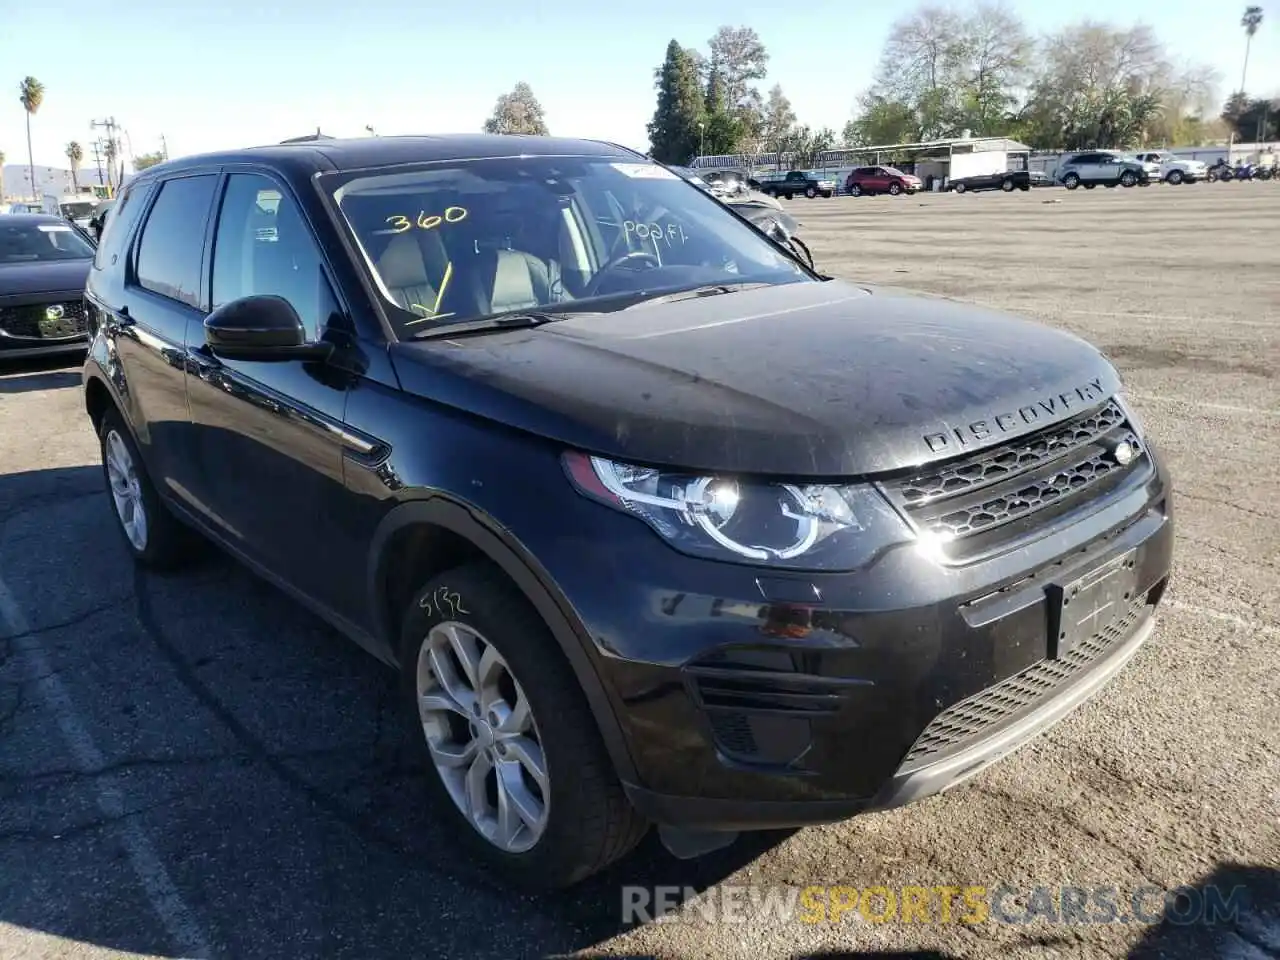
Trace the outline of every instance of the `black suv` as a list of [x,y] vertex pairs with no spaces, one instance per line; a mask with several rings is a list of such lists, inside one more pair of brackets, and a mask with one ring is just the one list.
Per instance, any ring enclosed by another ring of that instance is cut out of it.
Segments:
[[189,558],[204,534],[401,672],[405,715],[428,763],[425,783],[466,840],[514,880],[567,886],[626,853],[654,822],[673,851],[691,856],[739,830],[829,821],[906,802],[958,783],[1064,715],[1112,676],[1147,638],[1171,570],[1170,482],[1124,400],[1116,372],[1094,347],[1062,332],[958,303],[895,294],[827,278],[675,173],[622,148],[590,141],[466,136],[302,142],[171,161],[144,171],[124,189],[103,236],[86,290],[92,334],[83,387],[124,541],[138,563],[169,566]]

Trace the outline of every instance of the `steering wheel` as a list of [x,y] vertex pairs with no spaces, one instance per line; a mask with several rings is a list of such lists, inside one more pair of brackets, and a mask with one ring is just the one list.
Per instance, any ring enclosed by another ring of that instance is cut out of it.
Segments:
[[582,296],[587,297],[596,295],[604,278],[627,263],[647,262],[651,269],[661,268],[662,264],[660,259],[654,254],[644,251],[629,251],[603,265],[586,285],[583,290]]

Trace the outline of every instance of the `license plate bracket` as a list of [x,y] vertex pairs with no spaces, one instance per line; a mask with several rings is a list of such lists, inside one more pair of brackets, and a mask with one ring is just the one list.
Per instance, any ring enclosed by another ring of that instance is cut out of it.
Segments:
[[1064,583],[1051,585],[1048,591],[1050,603],[1048,656],[1061,660],[1082,642],[1104,630],[1125,614],[1136,591],[1136,548],[1115,557]]

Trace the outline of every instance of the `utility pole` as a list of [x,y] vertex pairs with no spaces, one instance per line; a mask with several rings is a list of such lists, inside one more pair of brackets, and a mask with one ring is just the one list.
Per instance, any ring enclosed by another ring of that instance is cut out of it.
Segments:
[[96,164],[99,183],[100,187],[104,185],[104,181],[102,159],[102,154],[100,146],[100,141],[96,140],[91,143],[92,153]]
[[167,141],[164,134],[161,133],[162,155],[165,160],[169,160],[169,155],[167,145]]
[[116,178],[113,174],[114,161],[119,157],[120,146],[117,134],[119,128],[116,119],[112,116],[102,120],[95,120],[90,123],[91,129],[105,128],[107,144],[105,151],[108,164],[108,171],[107,175],[109,196],[114,197]]

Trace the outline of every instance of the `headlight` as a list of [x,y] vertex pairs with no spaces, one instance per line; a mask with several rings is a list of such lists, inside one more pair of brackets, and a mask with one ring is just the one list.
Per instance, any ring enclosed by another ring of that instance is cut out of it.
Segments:
[[796,484],[747,481],[638,466],[571,452],[564,457],[568,475],[580,493],[642,519],[674,547],[689,554],[719,560],[812,570],[851,570],[863,566],[889,546],[913,541],[914,535],[876,490],[868,485]]

